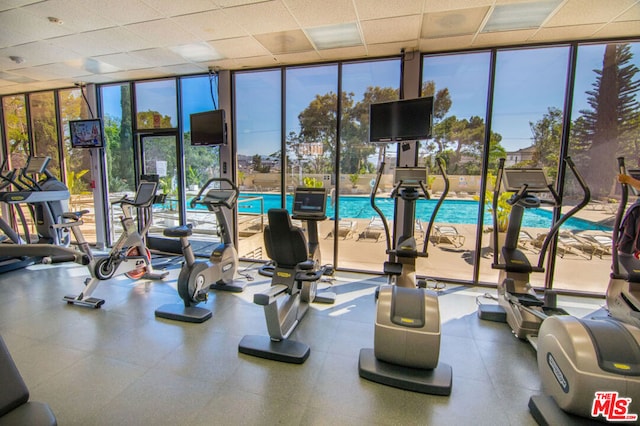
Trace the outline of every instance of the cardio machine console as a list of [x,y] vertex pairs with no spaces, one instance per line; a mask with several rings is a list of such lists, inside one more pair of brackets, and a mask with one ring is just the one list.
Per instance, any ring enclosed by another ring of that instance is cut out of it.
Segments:
[[519,192],[526,184],[526,192],[549,192],[548,181],[543,169],[537,168],[505,168],[503,175],[503,182],[505,191],[510,192]]
[[326,188],[315,188],[299,187],[295,189],[293,202],[292,215],[293,219],[308,220],[324,220],[326,217],[326,212],[327,192]]
[[428,181],[427,175],[427,169],[424,167],[399,167],[395,169],[394,181],[394,185],[397,186],[402,182],[402,187],[420,187],[420,184],[426,185]]

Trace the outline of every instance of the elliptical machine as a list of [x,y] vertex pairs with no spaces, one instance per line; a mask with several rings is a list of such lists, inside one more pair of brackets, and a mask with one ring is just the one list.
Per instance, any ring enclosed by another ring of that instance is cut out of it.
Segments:
[[[570,316],[551,316],[544,320],[539,330],[537,359],[543,394],[530,397],[529,408],[535,420],[541,425],[570,424],[585,424],[589,421],[613,421],[638,423],[640,412],[640,329],[634,325],[637,312],[631,302],[624,299],[626,290],[638,285],[639,260],[634,259],[637,266],[629,266],[626,273],[621,270],[618,249],[624,227],[621,225],[628,198],[628,186],[622,183],[622,197],[615,219],[613,234],[612,271],[610,283],[606,293],[610,317],[595,317],[588,319],[580,319]],[[625,173],[624,158],[618,158],[619,172]],[[630,211],[638,208],[634,205]]]
[[[555,304],[555,294],[547,289],[544,299],[539,298],[530,284],[530,273],[544,273],[544,262],[548,248],[561,226],[590,201],[590,191],[571,159],[567,157],[565,161],[576,178],[583,192],[582,200],[553,224],[542,244],[537,265],[531,265],[527,257],[518,247],[518,242],[524,211],[529,208],[539,208],[543,203],[558,208],[562,203],[561,198],[549,183],[542,168],[504,168],[505,158],[500,159],[493,197],[494,225],[493,229],[494,247],[498,247],[498,226],[496,212],[501,187],[504,182],[504,191],[515,193],[507,202],[512,206],[505,242],[500,252],[500,260],[498,260],[498,250],[494,250],[494,261],[491,267],[499,270],[498,287],[498,305],[490,304],[479,304],[478,314],[481,319],[508,323],[514,335],[520,339],[529,341],[535,348],[536,344],[535,338],[541,323],[548,315],[567,315],[566,311],[557,308]],[[543,199],[536,194],[551,194],[552,199]]]
[[[163,235],[180,239],[184,261],[177,282],[178,293],[185,305],[169,304],[159,307],[155,312],[156,317],[187,322],[201,323],[212,317],[212,312],[208,309],[196,307],[199,303],[207,301],[209,288],[213,289],[234,292],[242,292],[246,286],[245,282],[234,281],[238,265],[238,254],[233,244],[228,221],[223,208],[230,212],[234,210],[239,194],[239,190],[235,184],[226,178],[212,178],[202,187],[197,196],[192,199],[190,203],[191,208],[202,205],[215,214],[218,226],[218,231],[221,237],[221,242],[214,247],[208,261],[196,261],[189,239],[193,232],[191,224],[165,229]],[[229,188],[220,188],[223,183]]]
[[[265,247],[269,258],[273,260],[275,268],[269,289],[254,295],[253,302],[264,307],[265,315],[269,336],[247,335],[240,341],[238,349],[240,353],[283,362],[301,364],[307,359],[310,353],[310,347],[304,343],[288,339],[308,310],[310,303],[323,301],[317,299],[317,281],[325,274],[325,269],[317,264],[315,260],[309,257],[308,246],[304,232],[298,227],[292,225],[287,209],[270,209],[268,213],[269,223],[264,232]],[[303,220],[308,220],[312,223],[326,218],[326,190],[321,188],[310,191],[306,188],[297,188],[294,195],[293,216]]]
[[445,188],[432,213],[424,238],[422,251],[418,251],[414,235],[416,201],[420,198],[431,199],[427,188],[427,169],[423,167],[397,167],[395,173],[395,185],[390,196],[403,204],[402,233],[392,246],[387,220],[375,203],[375,197],[386,163],[381,162],[371,194],[371,205],[381,218],[385,230],[389,260],[384,263],[384,273],[388,276],[390,285],[381,286],[378,293],[374,337],[374,348],[362,348],[359,357],[359,375],[365,379],[391,386],[422,393],[441,395],[450,395],[452,386],[452,367],[439,361],[441,329],[438,296],[434,291],[425,289],[426,282],[417,282],[415,265],[417,257],[427,257],[427,250],[431,229],[438,211],[448,192],[449,184],[442,159],[438,159],[438,165],[445,182]]

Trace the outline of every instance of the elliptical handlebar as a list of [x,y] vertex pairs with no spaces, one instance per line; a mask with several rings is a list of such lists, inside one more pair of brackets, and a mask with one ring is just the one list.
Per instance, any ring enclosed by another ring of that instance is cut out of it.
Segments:
[[[422,253],[425,255],[427,254],[427,248],[433,225],[435,221],[436,216],[448,193],[450,188],[450,184],[446,170],[446,165],[444,161],[441,157],[437,157],[436,161],[440,170],[440,174],[441,174],[444,180],[444,188],[442,193],[434,209],[430,218],[429,223],[426,230],[425,229],[424,237]],[[423,186],[423,190],[427,195],[428,193]]]
[[385,233],[386,239],[387,252],[391,251],[391,235],[388,223],[383,213],[380,209],[375,203],[375,199],[384,170],[385,166],[385,162],[383,158],[380,164],[372,190],[370,198],[370,203],[375,212],[378,214],[381,219]]
[[[618,240],[620,236],[620,229],[628,201],[629,195],[629,187],[627,183],[621,183],[621,187],[622,191],[620,203],[614,219],[612,245],[612,277],[616,278],[620,277],[619,255],[617,250]],[[618,170],[619,174],[627,174],[624,157],[617,157],[618,165]]]
[[[234,201],[237,200],[240,193],[239,189],[230,179],[226,178],[211,178],[204,184],[196,196],[190,202],[190,207],[195,208],[197,204],[202,204],[203,193],[207,190],[210,185],[215,182],[225,183],[229,185],[231,190],[236,194],[232,197],[230,197],[226,200],[219,199],[218,202],[225,207],[231,210],[234,208]],[[234,200],[229,202],[230,199]]]
[[492,209],[493,213],[492,217],[493,221],[493,235],[492,235],[495,249],[493,251],[493,256],[494,258],[493,265],[499,265],[499,256],[498,252],[497,247],[499,247],[498,224],[498,217],[497,213],[499,194],[500,196],[500,188],[502,181],[505,163],[505,158],[500,158],[498,165],[498,172],[496,177],[496,181],[494,187],[492,203]]
[[[547,249],[551,242],[556,236],[561,226],[570,218],[589,203],[591,197],[590,190],[583,178],[577,169],[574,162],[570,157],[566,157],[564,160],[576,178],[584,194],[582,201],[575,206],[568,212],[560,217],[560,218],[551,228],[541,247],[537,268],[542,268]],[[560,196],[554,191],[552,191],[555,199],[557,195],[558,206],[561,206],[562,200]]]

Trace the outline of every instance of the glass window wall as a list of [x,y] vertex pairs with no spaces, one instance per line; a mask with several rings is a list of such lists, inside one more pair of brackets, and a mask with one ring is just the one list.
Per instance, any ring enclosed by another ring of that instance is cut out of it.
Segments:
[[237,180],[241,190],[241,197],[238,203],[238,234],[239,240],[238,251],[241,258],[267,259],[263,244],[263,231],[266,224],[266,213],[269,208],[282,206],[281,183],[282,117],[282,70],[276,69],[253,72],[240,72],[234,74],[235,99],[234,124],[237,155]]
[[[430,237],[429,257],[418,259],[418,273],[427,276],[469,281],[473,279],[474,264],[480,256],[476,252],[476,236],[480,210],[479,205],[482,175],[482,163],[485,150],[485,123],[490,65],[490,52],[456,54],[424,57],[422,95],[435,97],[433,138],[424,143],[420,151],[420,163],[429,165],[429,183],[432,197],[430,201],[420,200],[418,210],[417,235],[426,232],[434,207],[444,190],[444,179],[436,162],[439,157],[444,161],[450,185],[449,191],[434,221]],[[494,159],[496,150],[492,149],[489,157]],[[492,147],[500,141],[492,138]],[[482,256],[488,250],[483,248]]]

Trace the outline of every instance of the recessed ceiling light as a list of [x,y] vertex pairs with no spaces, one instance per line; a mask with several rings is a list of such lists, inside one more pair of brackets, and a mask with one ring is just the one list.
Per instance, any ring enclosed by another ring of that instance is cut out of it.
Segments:
[[363,44],[361,38],[357,25],[354,23],[342,24],[311,28],[306,29],[305,31],[318,50],[335,48],[357,46]]
[[189,44],[171,47],[168,49],[188,60],[199,62],[223,59],[224,57],[215,50],[212,46],[205,42],[200,43]]
[[561,0],[547,0],[543,1],[524,3],[505,4],[495,6],[490,16],[481,32],[493,32],[514,30],[535,28],[539,27],[556,8],[559,4]]
[[64,22],[60,19],[55,17],[48,17],[49,22],[50,22],[54,24],[62,25],[63,23]]
[[17,64],[21,64],[25,62],[25,60],[23,57],[19,56],[9,56],[9,59],[16,63]]

